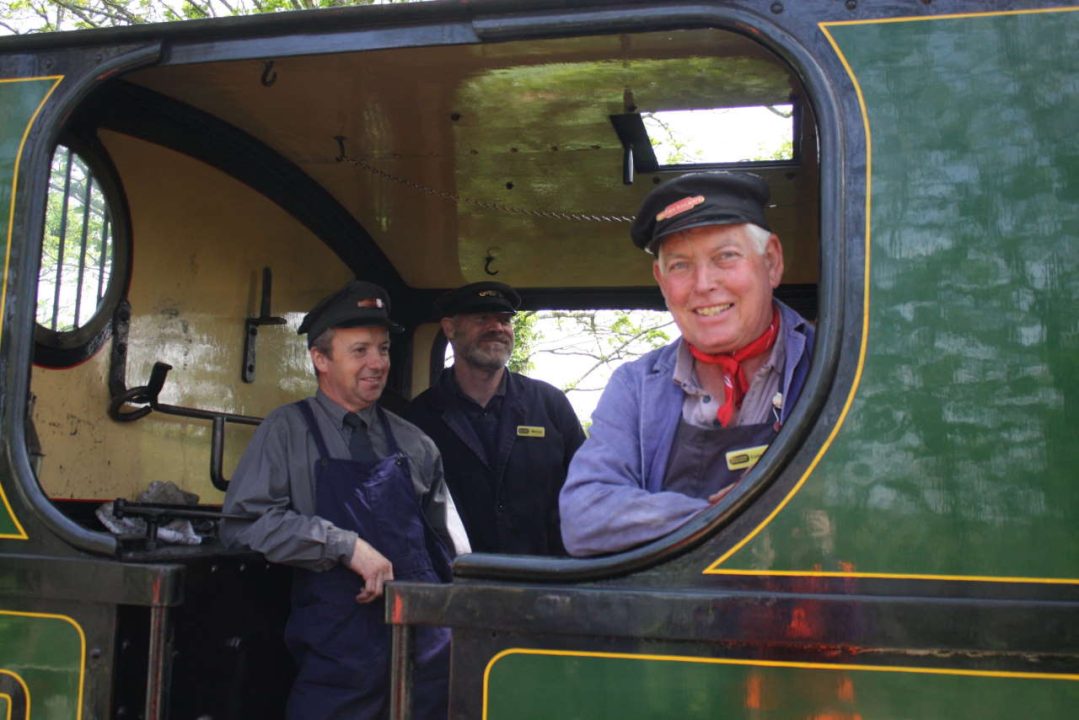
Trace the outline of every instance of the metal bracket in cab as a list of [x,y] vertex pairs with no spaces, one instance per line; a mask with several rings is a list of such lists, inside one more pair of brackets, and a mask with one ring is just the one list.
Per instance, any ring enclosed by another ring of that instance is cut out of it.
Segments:
[[253,318],[249,317],[245,321],[245,333],[242,370],[241,372],[242,380],[247,383],[252,383],[255,377],[256,359],[256,342],[259,326],[268,325],[281,325],[286,323],[286,318],[270,316],[270,302],[272,291],[272,270],[268,267],[264,267],[262,274],[262,287],[260,311],[260,316]]

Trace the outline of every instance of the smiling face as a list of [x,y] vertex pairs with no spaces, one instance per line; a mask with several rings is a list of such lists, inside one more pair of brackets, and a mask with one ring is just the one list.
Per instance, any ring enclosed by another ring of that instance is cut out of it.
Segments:
[[514,345],[513,313],[505,312],[488,312],[484,313],[462,314],[442,319],[442,328],[453,347],[455,362],[464,362],[476,368],[493,371],[504,367],[509,361]]
[[783,253],[778,237],[773,234],[768,237],[763,255],[759,252],[745,225],[711,225],[673,234],[663,241],[652,270],[673,318],[687,341],[706,353],[732,352],[750,343],[766,330],[772,318],[772,291],[780,282],[783,271]]
[[362,326],[347,328],[334,328],[330,354],[325,354],[316,346],[310,350],[312,360],[318,372],[318,387],[334,402],[352,412],[364,409],[375,403],[381,395],[386,383],[390,365],[389,356],[390,341],[387,329],[380,326]]

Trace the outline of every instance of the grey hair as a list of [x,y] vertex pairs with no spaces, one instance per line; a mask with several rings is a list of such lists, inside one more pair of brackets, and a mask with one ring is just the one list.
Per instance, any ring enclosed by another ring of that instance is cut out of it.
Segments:
[[[753,246],[759,255],[764,255],[767,249],[768,241],[773,234],[769,231],[753,223],[744,223],[743,226],[747,235],[753,244]],[[672,234],[672,237],[679,234],[692,232],[699,228],[690,228]],[[661,245],[656,248],[655,254],[657,259]]]
[[[332,349],[333,339],[335,335],[335,328],[332,327],[325,330],[317,336],[311,344],[311,348],[316,350],[321,354],[332,359]],[[316,378],[319,374],[317,366],[314,366]]]
[[747,235],[753,242],[758,254],[763,255],[766,251],[768,241],[772,235],[771,232],[753,223],[746,223],[745,228]]

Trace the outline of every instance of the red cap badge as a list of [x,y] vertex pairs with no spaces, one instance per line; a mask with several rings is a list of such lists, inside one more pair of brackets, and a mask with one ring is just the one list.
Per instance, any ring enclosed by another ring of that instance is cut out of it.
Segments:
[[697,195],[684,198],[668,205],[661,212],[656,215],[656,221],[662,221],[678,215],[692,209],[705,201],[704,195]]

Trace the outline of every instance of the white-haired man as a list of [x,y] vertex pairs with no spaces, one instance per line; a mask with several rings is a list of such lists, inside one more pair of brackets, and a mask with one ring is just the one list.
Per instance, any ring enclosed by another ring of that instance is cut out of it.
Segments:
[[655,188],[645,199],[630,231],[635,245],[654,255],[653,273],[682,338],[617,369],[594,412],[590,436],[574,457],[560,499],[563,541],[571,555],[588,556],[627,549],[667,534],[721,499],[769,446],[799,396],[809,368],[814,336],[813,325],[772,296],[783,275],[783,253],[779,238],[768,229],[764,214],[770,191],[764,179],[748,173],[706,172],[689,174]]

